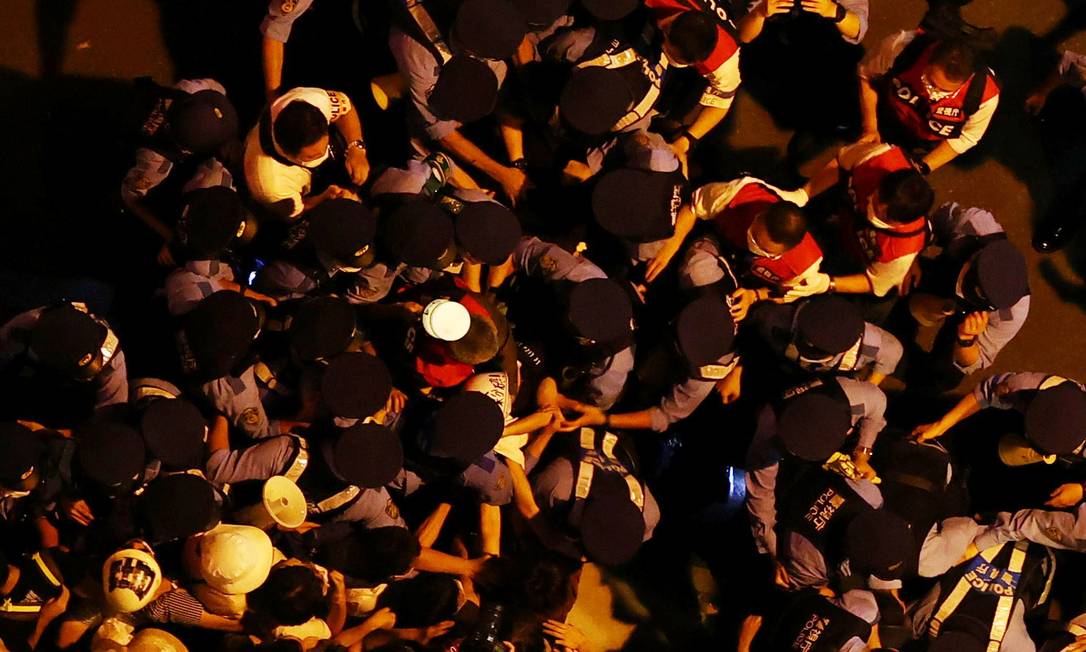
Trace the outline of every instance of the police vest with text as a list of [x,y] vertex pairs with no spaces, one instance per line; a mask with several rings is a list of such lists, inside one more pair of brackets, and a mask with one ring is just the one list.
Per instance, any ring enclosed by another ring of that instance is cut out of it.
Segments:
[[778,510],[781,516],[778,527],[779,537],[791,532],[802,535],[827,557],[830,566],[835,565],[845,559],[845,539],[848,526],[855,517],[875,509],[849,485],[845,478],[835,473],[811,466],[797,480],[786,488],[778,484]]
[[806,590],[790,603],[778,621],[768,650],[775,652],[838,652],[854,637],[866,642],[870,637],[872,626],[861,618],[830,601],[816,591]]

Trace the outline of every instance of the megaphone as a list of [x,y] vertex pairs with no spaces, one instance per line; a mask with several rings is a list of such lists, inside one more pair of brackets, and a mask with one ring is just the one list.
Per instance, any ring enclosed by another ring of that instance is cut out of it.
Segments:
[[307,513],[306,501],[302,492],[294,482],[285,476],[273,476],[264,483],[260,503],[239,510],[234,516],[239,522],[267,530],[277,525],[290,530],[299,526],[305,521]]
[[377,105],[382,111],[387,110],[392,103],[400,99],[404,96],[406,88],[406,80],[397,72],[379,76],[372,79],[370,85],[372,94]]

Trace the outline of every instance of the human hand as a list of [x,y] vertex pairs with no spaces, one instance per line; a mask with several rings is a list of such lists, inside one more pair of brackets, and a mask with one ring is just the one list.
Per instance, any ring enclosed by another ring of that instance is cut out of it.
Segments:
[[733,321],[738,322],[743,320],[747,316],[750,307],[758,301],[758,294],[757,290],[739,288],[730,295],[730,306],[729,308]]
[[332,597],[336,599],[343,598],[345,597],[345,577],[340,571],[332,570],[329,573],[329,580],[332,591]]
[[794,6],[794,0],[765,0],[759,9],[765,17],[769,17],[790,12]]
[[66,499],[61,502],[60,506],[63,513],[72,520],[81,525],[87,526],[96,518],[88,505],[83,499]]
[[360,199],[356,193],[350,190],[334,184],[327,187],[320,195],[325,199],[347,198],[356,201],[360,201]]
[[420,631],[420,636],[418,642],[424,646],[428,645],[433,640],[445,634],[452,629],[455,624],[453,620],[448,620],[425,628]]
[[883,142],[879,131],[878,130],[877,126],[865,126],[862,133],[856,142],[856,144],[877,144]]
[[774,583],[778,586],[785,588],[789,587],[790,583],[790,576],[784,565],[778,560],[774,558]]
[[156,257],[156,262],[160,265],[166,267],[173,267],[177,265],[172,253],[170,246],[170,241],[163,244]]
[[404,408],[408,399],[407,395],[397,388],[393,387],[386,403],[385,410],[391,413],[400,413]]
[[678,251],[680,244],[669,239],[654,256],[649,260],[646,268],[645,277],[646,282],[652,282],[665,270],[667,266]]
[[248,289],[245,295],[248,298],[267,304],[271,307],[276,307],[278,304],[278,300],[273,297],[264,294],[250,289]]
[[579,161],[571,160],[567,164],[563,170],[563,181],[568,184],[576,184],[587,180],[593,176],[593,172],[589,166]]
[[922,277],[922,272],[920,266],[915,259],[913,263],[902,282],[901,287],[901,295],[906,295],[918,287]]
[[818,272],[810,276],[804,278],[798,283],[790,287],[785,294],[782,300],[784,302],[793,301],[808,296],[824,293],[829,289],[831,278],[828,274]]
[[588,637],[576,627],[570,624],[555,620],[548,620],[543,623],[543,629],[545,634],[555,639],[555,643],[567,650],[572,651],[576,651],[584,649],[588,642]]
[[366,180],[370,173],[370,165],[364,149],[352,145],[348,150],[346,157],[345,164],[346,169],[352,181],[355,185],[361,186]]
[[1050,493],[1050,498],[1044,505],[1056,508],[1069,508],[1074,506],[1083,501],[1084,495],[1084,488],[1082,484],[1078,483],[1067,483],[1058,487]]
[[911,435],[917,442],[922,443],[939,437],[945,433],[945,429],[937,422],[933,423],[919,425],[912,431]]
[[727,405],[737,400],[741,394],[741,376],[740,367],[737,367],[723,379],[716,383],[716,388],[720,395],[723,404]]
[[1043,91],[1038,91],[1028,96],[1025,102],[1025,110],[1028,114],[1036,116],[1040,113],[1047,101],[1047,94]]
[[608,416],[602,410],[597,407],[586,404],[580,404],[574,409],[582,414],[572,421],[566,420],[559,426],[559,430],[565,432],[576,430],[582,427],[605,425]]
[[396,614],[390,608],[384,607],[372,613],[366,620],[366,624],[370,626],[372,632],[382,629],[392,629],[396,621]]
[[668,145],[678,160],[683,176],[688,178],[688,157],[690,146],[690,140],[681,135]]
[[518,201],[522,198],[524,193],[531,185],[525,172],[517,168],[509,167],[505,167],[498,176],[497,180],[501,186],[504,193],[509,199],[512,206],[515,206]]
[[988,311],[976,311],[968,314],[962,322],[958,325],[957,332],[959,338],[973,338],[978,336],[984,332],[988,326],[989,316]]
[[853,465],[859,478],[866,480],[871,480],[878,476],[874,468],[870,466],[869,462],[861,457],[853,456]]

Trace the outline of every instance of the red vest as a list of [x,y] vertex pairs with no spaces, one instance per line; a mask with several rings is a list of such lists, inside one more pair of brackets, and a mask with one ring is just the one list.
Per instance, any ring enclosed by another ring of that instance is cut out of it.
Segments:
[[777,285],[791,281],[817,263],[823,256],[822,251],[810,233],[805,234],[800,243],[777,258],[769,258],[753,255],[748,251],[747,232],[755,218],[773,204],[782,201],[777,195],[763,185],[755,182],[747,184],[736,194],[727,207],[713,219],[717,234],[733,251],[746,252],[745,259],[749,259],[749,273],[766,283]]
[[902,148],[892,146],[887,150],[856,165],[848,175],[847,190],[853,210],[845,212],[842,222],[842,235],[846,249],[851,252],[854,258],[865,265],[875,262],[888,262],[904,256],[922,251],[927,242],[928,235],[927,218],[923,217],[906,224],[893,226],[889,229],[880,229],[871,225],[866,218],[869,200],[877,191],[882,180],[891,172],[913,168]]
[[[970,107],[967,101],[974,76],[970,77],[957,92],[936,102],[931,102],[927,97],[922,77],[932,53],[938,44],[933,42],[925,47],[913,63],[902,70],[891,69],[886,75],[882,99],[901,125],[906,131],[917,139],[935,142],[959,137],[963,127],[976,107],[998,95],[1000,90],[992,75],[985,73],[984,88]],[[915,38],[923,38],[922,34]]]
[[[708,11],[714,14],[720,22],[732,23],[732,17],[727,14],[726,10],[713,0],[704,0],[704,6],[697,0],[645,0],[645,5],[649,10],[653,18],[657,23],[681,13],[689,11]],[[692,65],[702,75],[714,72],[734,55],[738,51],[739,46],[735,38],[722,24],[718,24],[717,33],[718,37],[716,45],[711,54],[703,61]]]

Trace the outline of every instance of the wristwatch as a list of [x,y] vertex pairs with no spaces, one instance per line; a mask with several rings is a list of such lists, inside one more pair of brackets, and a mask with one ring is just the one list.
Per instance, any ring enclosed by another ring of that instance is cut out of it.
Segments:
[[360,138],[351,141],[346,144],[346,149],[355,148],[365,151],[366,147],[365,141]]
[[691,148],[699,143],[699,138],[695,136],[685,127],[681,133],[680,132],[680,137],[685,137],[689,142]]
[[836,285],[836,280],[831,276],[829,282],[826,292],[829,293],[836,293],[837,288]]
[[836,12],[833,20],[835,24],[839,24],[846,18],[848,14],[848,9],[837,3]]
[[977,336],[971,336],[964,338],[958,336],[957,341],[958,346],[964,348],[968,348],[973,346],[977,341]]
[[516,160],[512,161],[510,165],[514,168],[522,171],[527,170],[528,165],[526,159],[522,157]]

